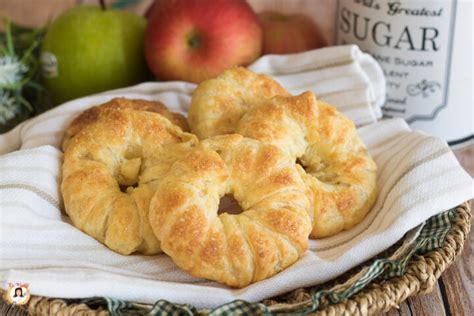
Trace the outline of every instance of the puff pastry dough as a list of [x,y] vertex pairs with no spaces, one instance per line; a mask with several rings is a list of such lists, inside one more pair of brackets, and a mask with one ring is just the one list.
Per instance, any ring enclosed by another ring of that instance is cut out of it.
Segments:
[[189,119],[191,129],[201,139],[214,135],[236,133],[277,146],[305,167],[307,182],[313,193],[313,204],[314,224],[311,237],[318,238],[334,235],[342,230],[350,228],[362,220],[375,202],[376,194],[376,165],[357,133],[353,122],[326,103],[317,100],[310,91],[298,96],[291,96],[270,77],[256,74],[243,68],[235,68],[227,71],[215,79],[208,80],[200,84],[193,95]]
[[90,110],[100,115],[87,115],[86,125],[76,121],[69,130],[74,137],[70,138],[66,147],[62,169],[62,178],[61,189],[66,211],[74,225],[118,253],[125,254],[136,252],[146,254],[160,253],[160,244],[153,232],[148,220],[149,203],[157,185],[163,175],[177,158],[197,143],[196,137],[183,131],[164,116],[153,111],[134,110],[127,106],[117,109],[114,100],[111,105]]
[[[151,225],[162,246],[163,251],[170,256],[178,266],[196,276],[218,281],[234,287],[242,287],[254,282],[267,278],[286,268],[300,258],[307,248],[309,234],[311,230],[311,219],[309,215],[310,199],[303,178],[304,171],[277,147],[263,144],[257,141],[234,134],[214,137],[204,141],[195,149],[174,164],[160,183],[151,202],[149,216]],[[242,213],[235,215],[224,213],[218,215],[219,199],[226,194],[232,194],[243,209]]]
[[311,237],[316,238],[326,237],[350,228],[362,220],[375,202],[376,194],[376,165],[363,142],[358,136],[353,122],[325,102],[317,101],[313,93],[306,92],[298,96],[282,97],[275,97],[265,104],[248,112],[239,122],[236,129],[237,133],[278,146],[305,167],[308,183],[314,196],[313,210],[315,219]]
[[276,95],[290,95],[286,90],[269,76],[254,73],[242,67],[236,67],[226,71],[216,78],[204,81],[193,92],[191,104],[188,115],[188,121],[191,127],[191,131],[201,139],[216,135],[233,133],[237,123],[244,114],[250,109],[264,103],[270,98]]
[[72,121],[66,129],[63,141],[63,149],[65,151],[72,137],[77,134],[84,128],[91,123],[97,121],[103,110],[112,109],[118,110],[123,109],[127,109],[151,112],[159,113],[169,119],[173,123],[179,126],[185,132],[189,131],[189,127],[185,118],[180,114],[169,111],[165,105],[158,101],[152,101],[137,99],[115,98],[103,104],[91,107],[83,112]]

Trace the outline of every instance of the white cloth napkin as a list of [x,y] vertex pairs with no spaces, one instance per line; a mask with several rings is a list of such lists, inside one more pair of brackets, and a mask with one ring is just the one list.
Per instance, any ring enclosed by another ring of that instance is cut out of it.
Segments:
[[378,186],[380,190],[376,204],[363,222],[352,229],[330,238],[310,242],[310,248],[302,259],[286,270],[269,279],[254,284],[242,289],[231,289],[216,283],[192,277],[175,266],[167,255],[145,256],[123,256],[115,253],[71,225],[67,217],[61,212],[62,203],[58,187],[60,178],[61,152],[51,145],[14,152],[0,157],[0,228],[0,278],[2,287],[6,288],[9,282],[28,282],[33,294],[46,296],[70,298],[75,297],[105,296],[134,301],[152,303],[161,298],[177,303],[190,303],[201,308],[211,308],[238,298],[250,301],[258,301],[297,288],[313,285],[335,277],[375,255],[396,242],[409,230],[433,215],[462,203],[473,196],[471,179],[460,166],[445,142],[439,139],[411,131],[401,119],[394,119],[372,124],[359,130],[379,168]]
[[[217,283],[192,277],[175,266],[172,260],[165,255],[147,256],[123,256],[115,253],[71,225],[69,219],[61,211],[63,207],[59,190],[61,154],[58,148],[66,125],[78,112],[116,96],[162,100],[174,111],[186,112],[195,85],[181,82],[147,83],[69,102],[22,124],[12,132],[0,136],[0,152],[6,153],[18,148],[22,149],[0,156],[0,279],[2,288],[6,288],[9,282],[28,282],[34,295],[70,298],[77,297],[106,296],[151,304],[161,298],[177,303],[189,303],[201,308],[211,308],[238,298],[255,302],[296,288],[313,285],[335,277],[375,255],[399,240],[405,232],[432,216],[472,198],[472,180],[461,167],[444,141],[412,131],[402,120],[397,119],[378,122],[360,128],[359,133],[366,143],[379,168],[378,186],[380,190],[376,204],[363,222],[350,230],[329,238],[310,242],[310,248],[302,259],[286,270],[269,279],[254,284],[242,289],[230,289]],[[383,89],[374,89],[384,82],[379,67],[372,60],[352,46],[319,50],[297,55],[264,57],[252,65],[253,69],[272,74],[293,92],[309,88],[328,100],[332,97],[344,104],[356,103],[340,110],[346,113],[361,113],[360,117],[374,117],[375,109],[383,99]]]
[[[357,46],[348,45],[324,48],[297,54],[287,55],[267,55],[259,59],[248,68],[256,72],[269,74],[295,95],[307,90],[312,91],[321,99],[333,104],[359,125],[375,122],[381,115],[380,107],[384,104],[385,88],[385,81],[382,70],[376,61],[369,55],[361,52]],[[190,83],[174,81],[176,82],[151,82],[75,100],[66,103],[19,125],[8,133],[0,135],[0,154],[9,152],[13,150],[31,148],[48,144],[58,146],[62,139],[64,129],[73,117],[78,113],[91,106],[105,102],[114,97],[121,96],[154,100],[160,100],[173,110],[186,115],[192,93],[196,85]]]

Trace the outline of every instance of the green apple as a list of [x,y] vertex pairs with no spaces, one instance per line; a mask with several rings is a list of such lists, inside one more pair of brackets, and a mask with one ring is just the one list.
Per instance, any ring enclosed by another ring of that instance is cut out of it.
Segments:
[[148,72],[143,50],[143,41],[146,22],[144,18],[127,12],[114,10],[104,10],[99,7],[91,6],[77,6],[64,13],[49,25],[41,49],[41,61],[44,84],[57,104],[79,97],[107,90],[131,85],[148,79]]

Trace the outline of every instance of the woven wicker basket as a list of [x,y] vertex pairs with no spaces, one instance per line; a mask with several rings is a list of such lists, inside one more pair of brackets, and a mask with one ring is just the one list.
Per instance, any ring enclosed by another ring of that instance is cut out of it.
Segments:
[[[396,307],[410,296],[430,292],[443,271],[447,269],[461,252],[471,225],[471,209],[468,201],[455,209],[451,223],[451,228],[445,237],[442,245],[426,253],[413,255],[407,265],[403,275],[387,278],[377,278],[349,298],[337,303],[333,303],[326,299],[321,300],[315,314],[320,315],[364,315],[387,311],[394,307]],[[373,261],[372,260],[350,271],[340,278],[312,288],[298,289],[278,298],[266,300],[262,303],[266,305],[267,311],[278,313],[301,311],[305,308],[310,308],[313,303],[313,295],[316,289],[320,290],[325,287],[331,287],[349,278]],[[95,309],[83,303],[73,303],[60,299],[33,296],[27,306],[21,307],[24,311],[28,311],[30,315],[98,315],[102,316],[109,315],[109,311],[102,307]],[[393,252],[402,243],[399,242],[384,253]],[[144,311],[152,307],[144,304],[135,304],[142,307]],[[202,310],[198,314],[204,314],[208,311]],[[22,313],[17,309],[18,314]]]

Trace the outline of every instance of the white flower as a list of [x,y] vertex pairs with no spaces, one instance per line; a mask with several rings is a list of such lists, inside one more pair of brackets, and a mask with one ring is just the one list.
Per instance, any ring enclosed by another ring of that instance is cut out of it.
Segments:
[[16,102],[14,98],[6,91],[0,89],[0,124],[4,124],[6,123],[17,115],[19,110],[19,106],[16,105]]
[[16,56],[7,55],[0,57],[0,87],[4,87],[7,86],[12,85],[22,80],[23,75],[28,71],[28,67],[24,64],[20,62]]

